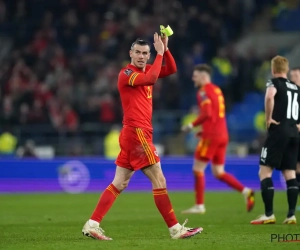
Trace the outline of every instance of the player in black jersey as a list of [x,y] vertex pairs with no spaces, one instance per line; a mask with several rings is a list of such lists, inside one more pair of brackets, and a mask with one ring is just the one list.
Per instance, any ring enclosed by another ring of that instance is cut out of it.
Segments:
[[286,224],[296,224],[295,210],[298,197],[298,184],[296,178],[296,168],[298,149],[299,132],[297,124],[299,117],[300,89],[296,84],[287,79],[287,74],[289,70],[289,63],[287,59],[281,56],[277,56],[272,59],[271,64],[273,78],[267,82],[267,88],[265,98],[265,111],[268,135],[261,153],[260,160],[260,167],[259,174],[261,185],[261,193],[265,208],[265,214],[260,216],[255,220],[251,221],[251,224],[274,224],[276,221],[273,211],[273,206],[274,188],[272,180],[272,173],[274,169],[281,171],[286,181],[287,188],[288,208],[289,206],[287,217],[283,223]]
[[[290,73],[290,77],[291,81],[293,81],[299,88],[300,86],[300,67],[295,68],[291,69]],[[298,184],[299,187],[300,185],[300,141],[299,139],[299,144],[298,155],[297,162],[296,177]],[[300,210],[300,207],[298,207],[298,210]]]

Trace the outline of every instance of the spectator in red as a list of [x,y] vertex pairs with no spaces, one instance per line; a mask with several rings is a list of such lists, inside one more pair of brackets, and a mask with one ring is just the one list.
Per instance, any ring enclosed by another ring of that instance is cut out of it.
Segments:
[[77,130],[79,121],[77,113],[74,111],[70,105],[67,104],[63,106],[63,127],[67,130],[72,132]]
[[47,103],[52,99],[53,95],[48,86],[49,85],[43,84],[42,84],[38,86],[35,93],[35,99],[41,102],[42,106],[46,106]]
[[114,103],[113,98],[108,94],[106,94],[101,98],[100,103],[100,122],[107,123],[112,123],[115,121],[116,117],[114,107]]
[[29,118],[29,123],[34,124],[44,124],[48,121],[45,110],[43,107],[42,102],[41,104],[40,100],[35,100],[33,104],[33,106],[29,114],[28,120]]
[[31,48],[34,54],[36,55],[40,55],[41,52],[43,52],[44,48],[45,50],[48,44],[48,42],[46,38],[41,31],[40,31],[36,33],[34,40],[32,44],[32,46]]

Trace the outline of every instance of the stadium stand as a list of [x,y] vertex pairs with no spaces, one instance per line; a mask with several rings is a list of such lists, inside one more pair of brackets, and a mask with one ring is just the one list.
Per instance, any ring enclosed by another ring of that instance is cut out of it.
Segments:
[[174,1],[114,0],[76,0],[47,1],[43,0],[19,1],[1,0],[0,5],[0,105],[0,133],[9,130],[18,138],[18,144],[23,145],[29,138],[39,145],[49,145],[54,147],[57,155],[74,154],[104,154],[103,142],[112,125],[121,123],[122,113],[116,86],[119,69],[128,63],[128,51],[132,42],[138,37],[151,40],[153,32],[158,31],[159,24],[169,24],[175,32],[170,41],[170,49],[173,53],[178,66],[178,74],[157,82],[153,96],[154,108],[155,142],[165,146],[165,153],[173,154],[182,152],[168,146],[177,134],[182,118],[196,102],[193,85],[190,79],[193,66],[198,63],[210,63],[214,70],[214,82],[220,86],[225,94],[228,111],[228,118],[232,142],[246,142],[250,144],[257,135],[254,123],[254,116],[263,109],[262,85],[269,69],[268,60],[279,51],[270,50],[262,56],[256,56],[255,50],[249,49],[244,55],[240,55],[234,46],[243,36],[255,31],[252,24],[269,10],[271,14],[269,22],[274,30],[284,32],[300,30],[300,23],[292,22],[299,13],[299,6],[292,1],[283,6],[276,1],[262,0],[250,1],[228,0],[195,1],[191,0]]

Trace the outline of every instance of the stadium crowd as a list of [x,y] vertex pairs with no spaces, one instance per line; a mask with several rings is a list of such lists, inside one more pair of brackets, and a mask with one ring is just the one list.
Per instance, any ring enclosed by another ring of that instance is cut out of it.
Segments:
[[255,87],[253,71],[272,55],[273,51],[266,53],[266,58],[256,58],[254,51],[250,51],[245,58],[239,58],[232,47],[233,43],[243,32],[249,28],[253,20],[271,0],[242,1],[238,0],[215,0],[207,1],[179,0],[150,1],[144,0],[59,0],[55,1],[37,0],[26,1],[22,0],[0,0],[0,36],[11,39],[7,47],[2,45],[0,67],[0,98],[1,104],[0,115],[1,125],[7,125],[11,127],[16,125],[49,124],[58,131],[75,131],[80,124],[91,122],[102,124],[121,123],[122,113],[116,85],[119,69],[129,63],[128,51],[132,42],[138,37],[152,40],[153,33],[158,30],[160,24],[170,25],[175,33],[170,39],[170,49],[174,55],[178,66],[178,74],[158,81],[154,89],[154,110],[188,110],[196,101],[193,85],[190,79],[193,66],[199,63],[211,63],[214,69],[214,80],[224,91],[228,107],[232,103],[242,99],[245,92]]

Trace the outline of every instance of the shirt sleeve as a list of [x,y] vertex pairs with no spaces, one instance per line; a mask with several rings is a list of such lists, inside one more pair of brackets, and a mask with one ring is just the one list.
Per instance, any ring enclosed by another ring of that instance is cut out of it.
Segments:
[[120,80],[126,84],[132,87],[139,86],[149,86],[154,85],[158,78],[160,71],[161,66],[162,64],[163,56],[159,55],[157,55],[154,62],[150,68],[147,73],[136,72],[131,69],[125,69],[121,75]]
[[177,68],[175,60],[172,55],[169,49],[164,53],[164,57],[165,65],[162,66],[161,69],[159,76],[159,78],[162,78],[168,76],[177,72]]
[[199,95],[201,96],[197,99],[199,100],[200,116],[193,122],[192,123],[193,127],[200,125],[207,119],[211,117],[212,115],[212,108],[211,101],[207,95],[206,92],[202,91],[200,91]]
[[273,87],[275,87],[277,90],[278,85],[277,87],[277,82],[271,79],[269,80],[268,80],[266,84],[266,88]]

